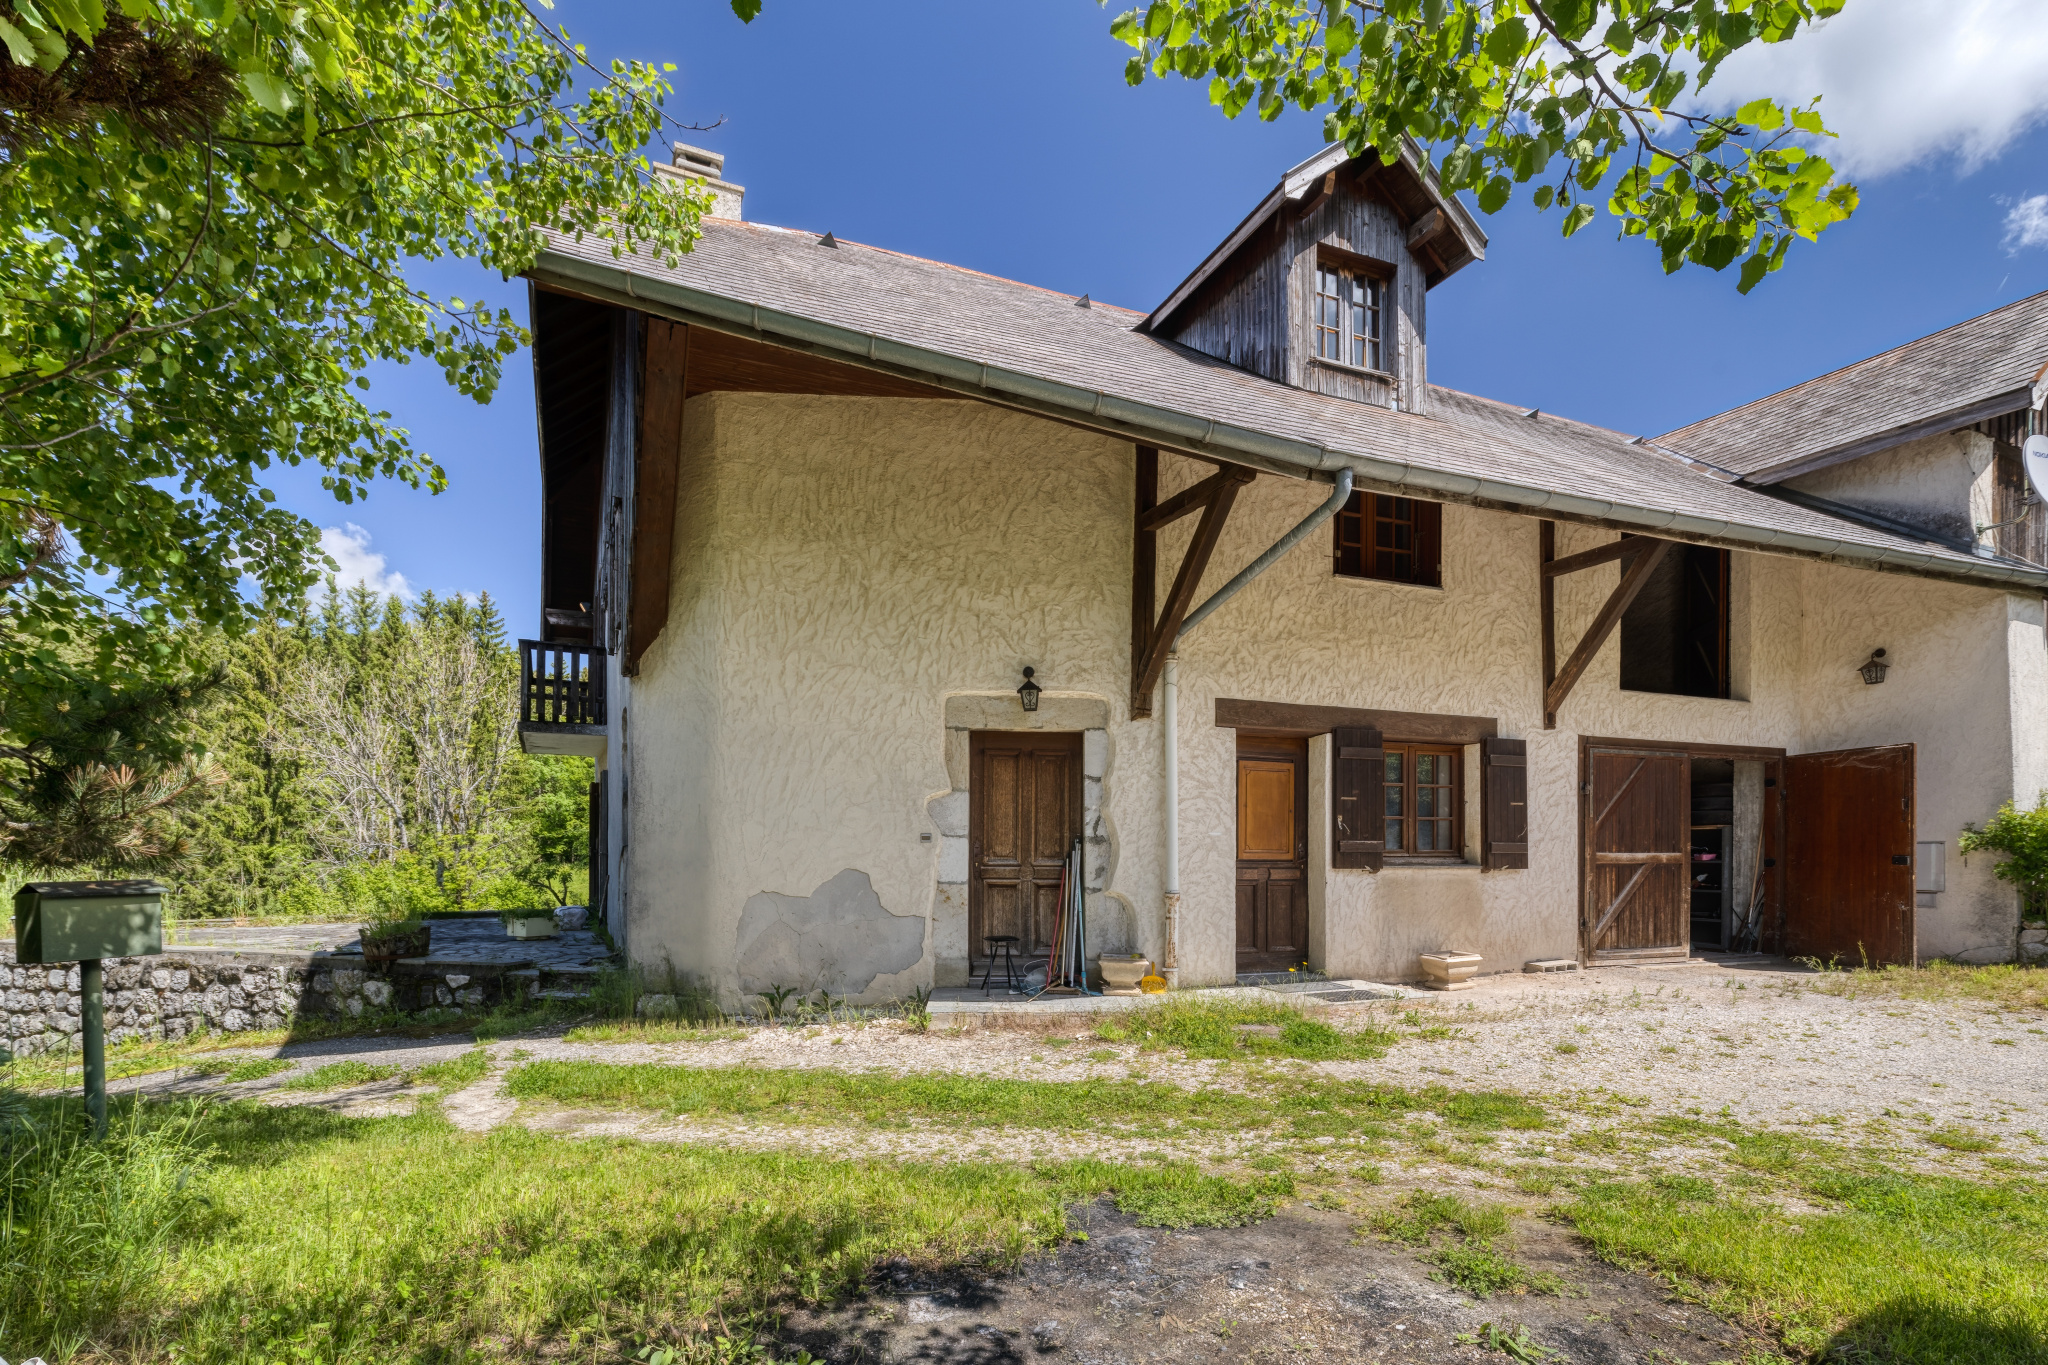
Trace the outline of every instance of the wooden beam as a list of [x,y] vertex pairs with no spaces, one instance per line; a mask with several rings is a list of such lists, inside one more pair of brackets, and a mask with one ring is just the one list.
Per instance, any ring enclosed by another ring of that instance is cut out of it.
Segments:
[[[1156,560],[1156,533],[1148,524],[1148,517],[1157,504],[1159,455],[1156,447],[1136,446],[1134,524],[1131,604],[1131,655],[1135,680],[1140,662],[1147,656],[1155,614]],[[1133,693],[1131,707],[1133,719],[1149,718],[1153,709],[1150,692],[1140,696]]]
[[1254,471],[1235,466],[1226,470],[1204,510],[1143,654],[1134,659],[1133,706],[1141,698],[1149,699],[1175,641],[1239,489],[1256,477]]
[[628,621],[621,665],[625,674],[637,674],[641,658],[668,621],[677,486],[688,367],[689,326],[650,317],[646,320],[641,385],[641,420],[634,453],[634,506],[630,555]]
[[1410,225],[1405,240],[1411,251],[1433,238],[1441,232],[1447,221],[1446,216],[1441,208],[1432,208]]
[[[1542,684],[1546,697],[1556,675],[1555,638],[1555,584],[1549,567],[1555,558],[1556,531],[1555,522],[1545,520],[1539,523],[1539,581]],[[1544,726],[1546,730],[1555,728],[1555,714],[1545,707]]]
[[1544,706],[1546,714],[1554,716],[1594,656],[1610,635],[1627,609],[1674,543],[1656,539],[1647,543],[1645,553],[1635,556],[1625,571],[1620,582],[1601,609],[1566,663],[1546,688]]
[[1272,702],[1234,698],[1218,698],[1215,703],[1216,727],[1301,737],[1326,734],[1340,727],[1360,727],[1378,730],[1390,741],[1465,745],[1498,735],[1498,724],[1495,718]]
[[[1221,470],[1216,474],[1190,486],[1166,500],[1141,512],[1137,527],[1142,532],[1153,533],[1183,516],[1207,507],[1214,497],[1222,482],[1231,477],[1228,471]],[[1154,495],[1156,498],[1156,465],[1157,453],[1154,449]]]
[[1548,559],[1542,570],[1546,577],[1556,577],[1611,562],[1631,554],[1645,545],[1645,537],[1625,536],[1621,540],[1559,559]]

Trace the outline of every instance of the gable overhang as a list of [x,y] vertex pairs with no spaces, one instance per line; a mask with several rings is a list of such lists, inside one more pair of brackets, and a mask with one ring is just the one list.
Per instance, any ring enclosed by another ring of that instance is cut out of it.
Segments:
[[1087,388],[797,315],[550,249],[543,249],[527,276],[542,287],[912,382],[943,396],[977,400],[1183,455],[1327,484],[1349,467],[1359,488],[1458,503],[1682,541],[1993,587],[2048,591],[2048,569],[1990,560],[1968,565],[1936,550],[1865,544],[1444,471],[1374,453],[1313,444],[1092,388]]
[[[1312,200],[1328,176],[1355,161],[1377,168],[1382,166],[1376,154],[1354,157],[1340,144],[1332,144],[1289,171],[1258,205],[1140,325],[1139,331],[1152,332],[1165,326],[1185,304],[1286,206]],[[1397,172],[1412,202],[1401,210],[1405,230],[1434,210],[1445,215],[1441,230],[1454,234],[1461,250],[1445,259],[1443,271],[1428,280],[1429,288],[1470,264],[1484,259],[1487,239],[1466,205],[1454,195],[1444,194],[1433,167],[1417,144],[1405,138],[1398,158],[1383,170]]]
[[1963,429],[1982,422],[2037,406],[2035,386],[2025,386],[1964,405],[1939,414],[1765,467],[1744,476],[1749,484],[1765,486],[1838,465],[1907,443]]

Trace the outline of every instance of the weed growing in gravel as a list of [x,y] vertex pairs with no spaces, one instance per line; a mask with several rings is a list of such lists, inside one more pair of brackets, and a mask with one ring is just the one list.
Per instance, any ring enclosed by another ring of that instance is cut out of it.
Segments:
[[1990,1151],[1998,1145],[1995,1138],[1954,1125],[1949,1125],[1920,1134],[1925,1141],[1952,1151],[1970,1153]]
[[1383,1056],[1399,1035],[1370,1026],[1346,1031],[1283,1004],[1194,998],[1171,998],[1119,1017],[1106,1017],[1096,1025],[1096,1036],[1108,1042],[1138,1042],[1145,1050],[1177,1049],[1196,1059],[1287,1058],[1306,1060],[1372,1060]]
[[224,1068],[208,1074],[221,1074],[229,1084],[265,1078],[291,1069],[294,1063],[284,1058],[255,1058],[219,1059],[228,1063]]
[[2048,1008],[2048,968],[2007,964],[1969,966],[1936,959],[1918,967],[1895,966],[1843,969],[1812,961],[1821,974],[1808,980],[1808,989],[1839,997],[1890,996],[1909,999],[1982,1001],[2013,1012],[2038,1013]]

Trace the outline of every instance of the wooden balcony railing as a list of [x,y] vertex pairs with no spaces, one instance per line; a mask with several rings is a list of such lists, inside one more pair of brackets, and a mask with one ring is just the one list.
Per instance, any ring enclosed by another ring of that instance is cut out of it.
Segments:
[[607,725],[605,650],[594,645],[520,640],[520,723],[601,727]]

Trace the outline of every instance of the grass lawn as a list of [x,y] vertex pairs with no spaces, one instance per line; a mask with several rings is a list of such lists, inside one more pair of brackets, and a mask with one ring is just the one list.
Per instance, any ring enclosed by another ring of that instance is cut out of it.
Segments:
[[[567,1141],[508,1127],[480,1137],[455,1132],[433,1110],[416,1117],[353,1120],[318,1110],[239,1102],[192,1108],[122,1106],[108,1150],[71,1146],[71,1164],[43,1168],[34,1190],[17,1178],[14,1232],[0,1240],[0,1351],[12,1358],[70,1355],[205,1362],[495,1360],[592,1351],[616,1361],[647,1341],[688,1346],[688,1356],[716,1359],[719,1335],[746,1336],[781,1301],[827,1299],[856,1285],[878,1257],[1001,1268],[1065,1236],[1067,1204],[1106,1195],[1143,1221],[1161,1226],[1226,1225],[1265,1217],[1294,1186],[1284,1173],[1230,1180],[1171,1163],[921,1164],[840,1160],[615,1141]],[[153,1250],[132,1235],[145,1226],[171,1230]],[[110,1230],[109,1238],[67,1236],[82,1221]],[[57,1105],[43,1100],[32,1117],[47,1122]]]
[[508,1073],[506,1092],[521,1099],[785,1122],[921,1123],[967,1129],[1001,1126],[1155,1134],[1175,1129],[1246,1131],[1275,1129],[1293,1137],[1378,1135],[1389,1121],[1422,1111],[1460,1128],[1541,1128],[1549,1121],[1542,1107],[1520,1096],[1501,1092],[1460,1092],[1437,1086],[1422,1090],[1360,1082],[1328,1082],[1291,1077],[1249,1078],[1244,1088],[1188,1090],[1168,1083],[1102,1080],[1047,1082],[935,1073],[906,1075],[733,1067],[708,1068],[578,1061],[531,1061]]

